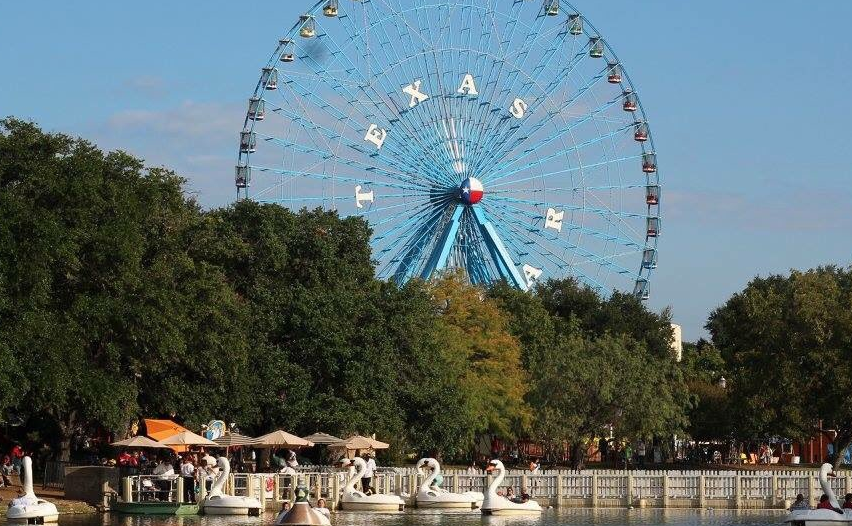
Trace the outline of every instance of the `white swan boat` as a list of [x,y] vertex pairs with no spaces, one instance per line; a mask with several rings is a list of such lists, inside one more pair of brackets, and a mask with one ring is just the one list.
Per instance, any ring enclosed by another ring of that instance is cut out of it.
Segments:
[[230,464],[227,458],[223,456],[218,458],[217,465],[220,471],[213,484],[210,491],[207,495],[199,504],[199,510],[206,515],[248,515],[259,516],[262,510],[262,506],[259,500],[249,497],[226,495],[223,491],[224,486],[230,474]]
[[852,526],[852,509],[841,510],[835,494],[829,482],[829,478],[836,478],[832,464],[827,463],[822,465],[819,474],[819,480],[821,488],[824,494],[828,496],[829,502],[834,509],[815,509],[793,510],[784,521],[792,526],[837,526],[848,525]]
[[59,513],[56,507],[53,503],[46,501],[35,496],[33,489],[32,466],[32,459],[28,456],[23,457],[23,489],[24,495],[11,501],[6,514],[7,519],[11,522],[31,524],[42,524],[46,523],[57,522]]
[[330,521],[327,509],[316,509],[311,506],[308,500],[308,491],[303,487],[298,487],[295,492],[295,502],[289,510],[280,512],[275,519],[274,526],[330,526]]
[[497,472],[496,478],[490,483],[481,508],[482,514],[499,516],[502,515],[525,515],[542,513],[543,510],[539,504],[531,499],[525,502],[515,502],[497,494],[498,489],[504,480],[506,472],[504,465],[501,461],[496,459],[491,461],[486,469],[487,473]]
[[437,487],[432,486],[440,474],[440,464],[433,458],[423,458],[417,464],[417,471],[422,474],[424,468],[430,469],[431,473],[426,476],[417,493],[415,499],[417,507],[426,508],[457,509],[475,509],[481,506],[485,496],[479,492],[454,493]]
[[341,463],[343,467],[350,467],[349,478],[344,488],[340,501],[340,506],[342,510],[365,511],[404,511],[405,501],[397,495],[374,494],[368,496],[354,487],[362,478],[367,469],[366,462],[357,456],[354,460],[344,459]]

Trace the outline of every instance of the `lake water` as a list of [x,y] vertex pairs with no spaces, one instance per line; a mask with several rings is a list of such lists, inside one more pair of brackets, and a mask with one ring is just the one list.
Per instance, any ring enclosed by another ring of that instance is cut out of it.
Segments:
[[[780,526],[785,516],[784,512],[763,510],[759,511],[646,509],[623,510],[619,509],[564,509],[560,510],[548,510],[539,517],[483,517],[477,512],[446,512],[413,510],[395,514],[376,514],[348,512],[339,512],[332,515],[332,526],[640,526]],[[267,513],[260,518],[242,517],[147,517],[112,514],[61,517],[60,526],[271,526],[275,514]]]

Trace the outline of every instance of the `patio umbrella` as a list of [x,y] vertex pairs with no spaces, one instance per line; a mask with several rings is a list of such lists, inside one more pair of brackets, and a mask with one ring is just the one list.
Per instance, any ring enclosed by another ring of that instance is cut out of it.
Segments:
[[238,433],[230,433],[216,439],[213,441],[221,447],[225,447],[227,448],[235,446],[248,446],[255,445],[255,439]]
[[220,446],[216,443],[190,431],[186,430],[162,440],[162,444],[169,446],[207,446],[218,447]]
[[347,450],[352,450],[371,449],[376,450],[389,448],[389,444],[377,440],[372,438],[358,435],[354,435],[337,443],[332,444],[332,447],[339,448],[343,448]]
[[158,448],[169,448],[169,446],[144,436],[140,435],[131,438],[115,442],[110,444],[110,446],[132,448],[149,448],[153,449]]
[[291,448],[312,447],[314,444],[310,441],[298,437],[282,430],[278,430],[255,439],[253,443],[255,447],[263,448],[286,447]]
[[316,445],[327,445],[337,443],[341,441],[341,439],[322,432],[318,432],[311,435],[302,438],[308,441],[312,442]]

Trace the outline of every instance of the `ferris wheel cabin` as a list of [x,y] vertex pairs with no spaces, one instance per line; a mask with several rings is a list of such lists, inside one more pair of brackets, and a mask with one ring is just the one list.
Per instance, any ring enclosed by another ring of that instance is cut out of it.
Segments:
[[602,58],[604,55],[604,44],[603,40],[599,37],[590,37],[590,48],[589,53],[590,57],[595,58]]
[[657,185],[650,185],[646,187],[646,201],[647,205],[652,206],[659,205],[660,193],[660,187]]
[[252,97],[249,99],[248,116],[251,120],[260,121],[265,120],[265,101],[257,97]]
[[302,24],[299,33],[302,38],[312,38],[316,36],[316,23],[314,17],[307,14],[300,16],[300,20]]
[[323,15],[327,17],[338,17],[338,0],[329,0],[323,8]]
[[568,19],[569,31],[570,34],[576,36],[583,34],[583,22],[581,16],[578,14],[570,14]]
[[612,84],[620,84],[623,80],[620,64],[616,63],[609,63],[608,68],[609,66],[608,82]]
[[637,111],[638,107],[638,98],[633,91],[628,89],[624,91],[623,95],[624,99],[623,106],[624,111],[629,112],[633,112]]

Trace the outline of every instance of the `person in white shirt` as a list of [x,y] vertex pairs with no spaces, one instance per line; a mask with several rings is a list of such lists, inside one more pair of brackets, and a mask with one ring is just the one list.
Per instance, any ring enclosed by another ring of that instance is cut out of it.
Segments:
[[195,503],[195,466],[192,460],[191,456],[187,455],[184,459],[180,467],[180,472],[184,485],[184,501],[188,503]]
[[330,511],[327,506],[324,498],[319,498],[317,501],[317,506],[313,509],[318,512],[326,516],[326,517],[330,517]]
[[175,477],[174,469],[172,465],[164,460],[161,459],[153,471],[153,474],[159,478],[154,482],[159,490],[157,497],[159,500],[164,501],[169,500],[169,494],[171,491],[171,484]]
[[376,465],[375,461],[373,457],[370,453],[365,453],[363,457],[366,463],[366,469],[364,474],[362,477],[362,491],[366,494],[372,494],[371,483],[374,473],[376,469]]

